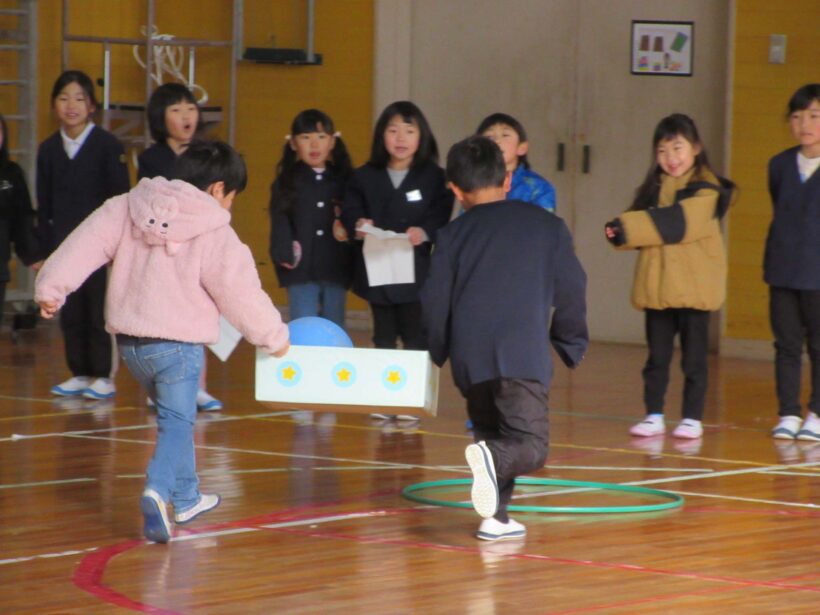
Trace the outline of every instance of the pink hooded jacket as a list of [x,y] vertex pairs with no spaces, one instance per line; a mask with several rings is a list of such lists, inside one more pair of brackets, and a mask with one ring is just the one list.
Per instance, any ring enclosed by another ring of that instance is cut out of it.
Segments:
[[270,353],[280,350],[288,343],[288,330],[267,294],[263,291],[250,249],[240,241],[230,224],[230,213],[208,194],[183,181],[157,178],[141,180],[130,192],[108,200],[71,233],[45,263],[36,279],[35,300],[55,302],[62,307],[67,295],[76,290],[93,271],[113,260],[106,297],[106,328],[109,332],[195,343],[214,343],[218,340],[220,312],[248,341]]

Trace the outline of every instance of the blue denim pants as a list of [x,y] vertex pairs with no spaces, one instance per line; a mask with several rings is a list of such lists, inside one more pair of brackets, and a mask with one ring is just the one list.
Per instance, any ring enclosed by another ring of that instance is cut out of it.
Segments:
[[158,433],[155,450],[147,469],[146,488],[153,489],[164,501],[172,503],[177,513],[194,506],[200,500],[199,481],[196,472],[193,429],[197,413],[196,398],[204,357],[203,346],[198,344],[117,336],[119,350],[124,361],[135,378],[145,389],[156,405]]
[[287,286],[290,320],[294,320],[298,318],[312,316],[320,316],[327,319],[344,328],[346,289],[341,285],[319,282],[309,282]]

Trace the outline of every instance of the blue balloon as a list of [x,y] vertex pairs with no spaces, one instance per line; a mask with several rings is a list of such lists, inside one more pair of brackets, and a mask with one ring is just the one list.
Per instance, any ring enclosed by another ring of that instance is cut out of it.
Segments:
[[291,344],[295,345],[308,346],[353,347],[353,343],[343,328],[328,319],[312,316],[295,319],[288,324]]

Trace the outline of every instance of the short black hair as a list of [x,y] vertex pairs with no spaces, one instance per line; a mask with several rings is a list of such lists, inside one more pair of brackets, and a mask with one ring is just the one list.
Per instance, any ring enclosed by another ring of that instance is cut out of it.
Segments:
[[446,171],[448,180],[462,191],[468,193],[485,188],[498,187],[503,187],[506,174],[506,168],[502,152],[497,144],[487,137],[476,135],[467,138],[453,145],[448,153]]
[[200,140],[192,141],[177,159],[175,164],[173,177],[187,182],[204,191],[210,186],[220,181],[224,182],[225,195],[235,190],[238,194],[243,191],[247,184],[247,170],[243,158],[229,144],[219,141],[209,141]]
[[166,108],[172,105],[185,102],[195,105],[198,113],[197,124],[195,134],[199,132],[203,125],[201,110],[196,99],[188,87],[180,83],[167,83],[158,87],[151,95],[146,110],[149,128],[152,138],[159,143],[165,142],[169,136],[166,125],[165,116]]
[[[520,144],[528,141],[526,132],[522,124],[516,119],[507,113],[496,112],[484,118],[476,130],[476,135],[481,135],[490,128],[496,125],[500,124],[508,126],[517,133]],[[529,169],[530,165],[526,154],[518,156],[518,161],[525,169]]]
[[789,100],[787,116],[797,111],[801,111],[806,109],[815,101],[820,102],[820,83],[811,83],[803,86],[796,91]]
[[438,146],[429,124],[419,107],[410,101],[397,101],[387,106],[382,112],[374,129],[373,138],[369,163],[379,168],[386,168],[390,160],[390,155],[386,148],[384,141],[384,134],[390,121],[397,116],[401,117],[404,122],[417,124],[419,131],[419,146],[413,158],[412,165],[414,167],[425,163],[438,161]]
[[72,83],[77,83],[84,92],[88,100],[95,110],[99,109],[99,104],[95,96],[93,83],[88,75],[82,71],[74,70],[66,70],[56,80],[53,86],[51,94],[51,101],[52,105],[65,87]]

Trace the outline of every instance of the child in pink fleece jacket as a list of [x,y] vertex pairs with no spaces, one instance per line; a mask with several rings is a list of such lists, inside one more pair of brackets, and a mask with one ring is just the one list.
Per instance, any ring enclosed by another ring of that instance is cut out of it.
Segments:
[[220,142],[192,143],[177,162],[177,179],[170,181],[163,178],[144,179],[129,193],[108,200],[73,231],[45,263],[36,280],[35,297],[45,318],[51,318],[88,275],[106,263],[112,262],[106,301],[106,329],[117,336],[119,350],[130,371],[156,402],[158,437],[140,503],[144,519],[144,536],[156,542],[167,542],[172,534],[166,503],[173,503],[175,523],[186,523],[220,504],[220,496],[200,493],[195,464],[193,433],[199,377],[204,358],[203,345],[218,341],[220,312],[252,343],[279,357],[289,348],[288,331],[267,294],[263,291],[250,249],[242,243],[230,225],[230,209],[234,196],[246,187],[247,176],[244,161],[229,145]]

